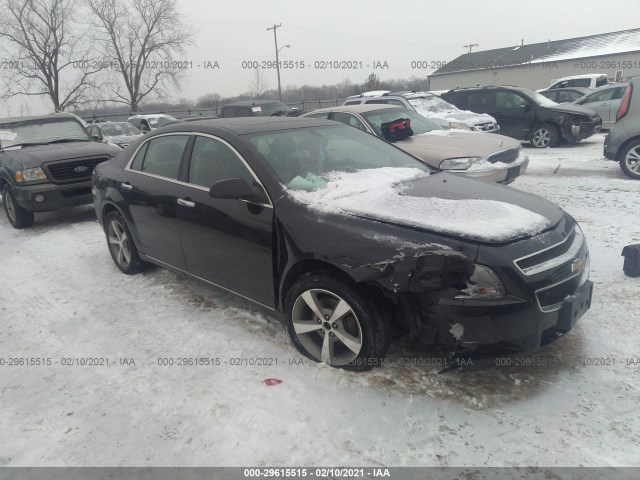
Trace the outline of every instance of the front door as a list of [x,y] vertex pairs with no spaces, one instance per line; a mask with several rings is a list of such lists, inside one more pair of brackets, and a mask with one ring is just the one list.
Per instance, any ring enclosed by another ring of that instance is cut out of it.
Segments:
[[[190,158],[188,180],[190,185],[188,195],[178,199],[177,212],[179,230],[186,261],[186,270],[192,274],[270,307],[275,307],[273,253],[273,209],[263,188],[237,152],[229,144],[218,138],[202,135],[196,137]],[[253,189],[256,197],[249,200],[210,198],[209,189],[215,182],[230,178],[243,178]]]

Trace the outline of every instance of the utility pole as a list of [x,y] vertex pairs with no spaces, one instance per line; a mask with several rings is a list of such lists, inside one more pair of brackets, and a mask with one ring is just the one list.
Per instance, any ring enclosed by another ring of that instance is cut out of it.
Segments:
[[281,90],[280,70],[279,67],[279,53],[277,41],[277,31],[276,33],[277,28],[281,27],[281,24],[275,25],[274,23],[273,27],[268,27],[266,31],[273,30],[274,34],[274,38],[276,55],[276,68],[277,72],[278,90],[279,100],[282,101]]
[[463,45],[463,48],[468,48],[469,50],[468,54],[472,52],[472,48],[475,47],[479,46],[479,44],[475,43],[471,44]]

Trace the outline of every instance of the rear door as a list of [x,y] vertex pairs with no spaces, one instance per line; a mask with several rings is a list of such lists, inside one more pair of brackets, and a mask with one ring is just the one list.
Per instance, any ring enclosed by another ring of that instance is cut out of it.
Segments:
[[125,170],[132,172],[129,176],[130,180],[119,185],[119,189],[128,207],[132,221],[130,225],[139,243],[139,250],[145,254],[170,265],[183,269],[185,265],[185,261],[179,237],[176,216],[176,202],[184,187],[177,181],[181,164],[190,138],[189,134],[168,134],[155,137],[144,143]]
[[[273,271],[273,208],[261,183],[236,150],[228,143],[217,137],[205,135],[196,135],[188,165],[188,189],[177,201],[177,215],[180,237],[186,261],[186,269],[189,273],[270,307],[275,307]],[[246,200],[210,198],[209,189],[215,182],[230,178],[243,178],[254,189],[254,198]]]
[[[612,122],[612,104],[614,95],[617,89],[615,88],[608,88],[601,91],[594,92],[586,97],[580,104],[581,105],[594,111],[602,118],[603,124]],[[615,116],[617,112],[617,108],[613,113],[613,119],[615,122]],[[622,94],[624,94],[624,88],[622,88]],[[619,108],[619,103],[617,105]]]

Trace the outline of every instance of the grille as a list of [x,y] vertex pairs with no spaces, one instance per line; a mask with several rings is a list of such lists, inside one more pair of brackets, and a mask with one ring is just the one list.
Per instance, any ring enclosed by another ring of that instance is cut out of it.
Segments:
[[55,181],[63,182],[89,180],[96,165],[109,159],[108,157],[84,159],[58,163],[54,163],[46,165],[52,179]]
[[564,282],[549,288],[537,292],[536,296],[541,309],[544,311],[549,311],[559,308],[566,297],[574,294],[578,290],[581,276],[580,273],[572,278]]
[[523,270],[546,262],[566,253],[571,247],[575,238],[575,230],[573,230],[564,242],[553,247],[526,258],[517,261],[516,263],[519,268]]
[[517,159],[520,153],[519,148],[513,148],[504,150],[491,155],[486,158],[491,163],[495,163],[499,162],[506,163],[510,163]]

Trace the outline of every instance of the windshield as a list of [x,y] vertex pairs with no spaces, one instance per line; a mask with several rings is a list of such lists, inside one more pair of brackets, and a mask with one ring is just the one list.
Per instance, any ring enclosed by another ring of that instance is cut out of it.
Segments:
[[443,100],[439,97],[435,96],[426,96],[424,97],[414,98],[408,99],[409,103],[419,112],[425,111],[426,112],[438,113],[439,112],[449,112],[459,110],[455,106]]
[[414,168],[427,172],[433,171],[428,166],[401,150],[369,134],[355,128],[340,125],[261,133],[250,135],[249,140],[264,161],[270,165],[281,183],[290,189],[311,191],[325,186],[327,173],[338,171],[351,172],[385,167]]
[[437,130],[442,130],[444,129],[432,121],[426,118],[414,111],[406,108],[395,108],[393,109],[377,110],[361,114],[371,126],[378,136],[382,136],[381,125],[401,118],[406,118],[410,119],[410,125],[415,135]]
[[4,123],[0,124],[0,140],[2,144],[2,148],[18,145],[37,144],[43,144],[55,142],[72,141],[91,141],[84,127],[76,120],[72,118],[52,118],[43,118]]
[[140,135],[143,133],[133,125],[127,122],[117,122],[115,123],[105,123],[100,126],[103,136],[131,136]]
[[541,94],[535,91],[527,90],[522,92],[531,99],[535,103],[540,106],[549,107],[553,107],[559,105],[553,101]]
[[272,104],[255,106],[251,107],[252,110],[255,116],[274,116],[280,114],[285,115],[294,110],[287,105],[283,103],[276,103]]

